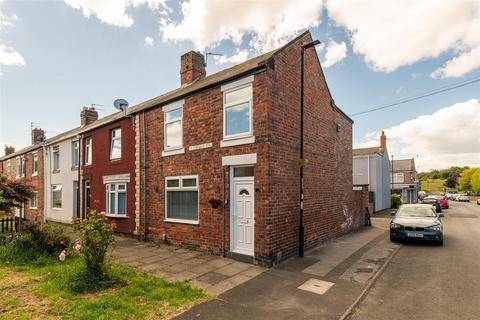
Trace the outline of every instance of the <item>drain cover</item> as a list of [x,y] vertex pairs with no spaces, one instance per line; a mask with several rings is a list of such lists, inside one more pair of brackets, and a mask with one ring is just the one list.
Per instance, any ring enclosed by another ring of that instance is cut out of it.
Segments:
[[334,284],[334,283],[311,278],[297,288],[299,289],[322,295],[326,293]]

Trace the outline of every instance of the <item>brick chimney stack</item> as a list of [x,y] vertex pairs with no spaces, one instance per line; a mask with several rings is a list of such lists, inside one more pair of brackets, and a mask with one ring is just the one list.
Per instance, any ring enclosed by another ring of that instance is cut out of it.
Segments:
[[5,152],[5,156],[9,155],[15,152],[15,148],[12,146],[5,145],[4,152]]
[[80,115],[81,119],[81,126],[85,126],[92,123],[97,120],[98,120],[98,113],[95,109],[94,107],[83,107]]
[[192,82],[198,79],[206,77],[205,62],[204,55],[199,52],[191,51],[186,53],[181,56],[181,68],[180,72],[181,78],[181,85],[187,84]]
[[380,147],[383,152],[384,150],[385,152],[386,148],[387,139],[385,134],[383,130],[380,137]]
[[33,128],[31,134],[32,141],[32,145],[39,143],[44,141],[45,133],[43,129],[39,128]]

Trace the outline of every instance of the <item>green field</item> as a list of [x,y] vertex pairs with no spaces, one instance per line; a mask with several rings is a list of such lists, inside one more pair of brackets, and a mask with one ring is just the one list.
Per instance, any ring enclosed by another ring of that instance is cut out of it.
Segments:
[[443,179],[428,179],[424,181],[421,181],[421,190],[426,192],[427,193],[434,191],[444,191],[445,186],[444,185],[445,180]]

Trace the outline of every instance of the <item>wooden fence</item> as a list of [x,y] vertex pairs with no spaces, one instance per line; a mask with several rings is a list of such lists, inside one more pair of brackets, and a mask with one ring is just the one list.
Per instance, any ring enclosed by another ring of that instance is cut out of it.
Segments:
[[16,217],[0,217],[0,233],[7,233],[16,232],[18,231],[20,222],[20,218]]

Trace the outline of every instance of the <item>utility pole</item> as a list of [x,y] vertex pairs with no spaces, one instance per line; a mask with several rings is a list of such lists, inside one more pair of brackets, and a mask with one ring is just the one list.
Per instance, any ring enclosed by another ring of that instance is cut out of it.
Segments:
[[316,40],[311,42],[303,44],[301,48],[301,71],[300,75],[301,79],[300,88],[300,150],[300,158],[298,163],[300,167],[300,212],[299,235],[299,258],[304,256],[304,193],[304,128],[304,60],[305,50],[320,44],[320,40]]
[[[392,153],[391,162],[391,195],[393,195],[394,181],[394,172],[393,170],[394,164],[393,160],[394,158],[393,154]],[[392,209],[394,207],[393,202],[392,196],[391,198],[391,205]]]

